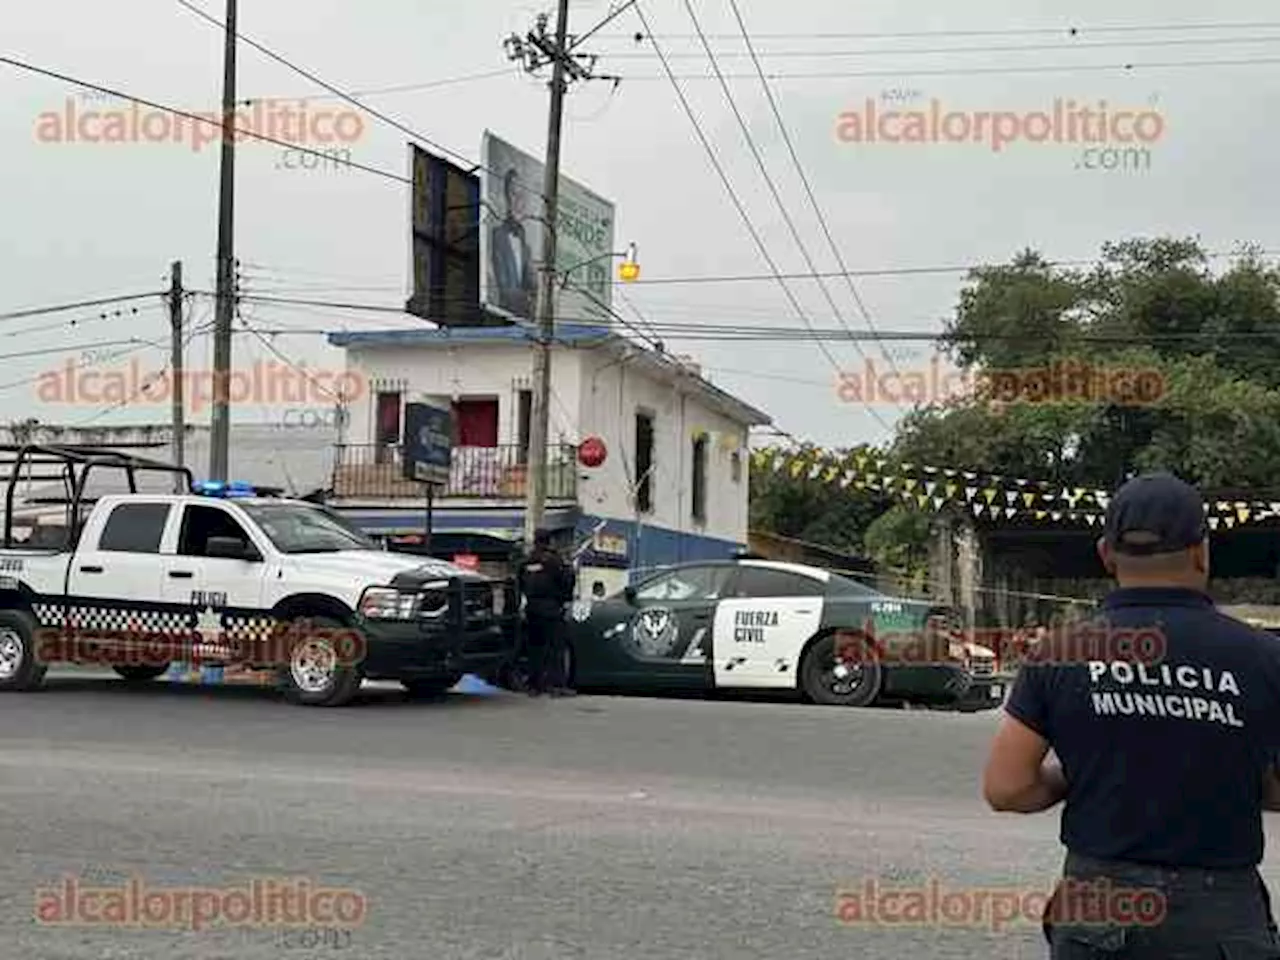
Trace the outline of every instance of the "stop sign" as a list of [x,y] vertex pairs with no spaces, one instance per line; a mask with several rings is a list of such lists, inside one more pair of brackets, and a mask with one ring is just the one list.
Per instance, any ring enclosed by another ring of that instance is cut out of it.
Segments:
[[607,457],[607,449],[603,440],[595,435],[584,440],[579,448],[578,455],[580,463],[584,466],[591,468],[599,467],[604,463]]

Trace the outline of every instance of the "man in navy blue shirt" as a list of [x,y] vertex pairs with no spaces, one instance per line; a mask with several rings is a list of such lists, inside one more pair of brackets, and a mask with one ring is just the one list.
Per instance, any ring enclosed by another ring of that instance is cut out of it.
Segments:
[[1045,927],[1053,958],[1280,958],[1267,892],[1257,869],[1263,854],[1262,810],[1280,808],[1280,784],[1273,764],[1280,745],[1280,640],[1218,613],[1207,595],[1209,553],[1203,501],[1194,488],[1168,474],[1151,474],[1127,482],[1111,500],[1098,550],[1104,566],[1118,582],[1095,621],[1049,637],[1019,674],[994,741],[984,775],[984,797],[997,812],[1036,813],[1064,802],[1060,838],[1067,852],[1063,879],[1046,910]]

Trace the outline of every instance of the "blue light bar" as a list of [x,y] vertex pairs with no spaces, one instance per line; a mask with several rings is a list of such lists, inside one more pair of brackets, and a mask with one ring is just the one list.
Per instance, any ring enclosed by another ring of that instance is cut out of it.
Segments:
[[234,498],[253,497],[257,496],[257,490],[253,485],[243,481],[224,482],[220,481],[202,481],[193,485],[193,492],[198,495],[217,497]]

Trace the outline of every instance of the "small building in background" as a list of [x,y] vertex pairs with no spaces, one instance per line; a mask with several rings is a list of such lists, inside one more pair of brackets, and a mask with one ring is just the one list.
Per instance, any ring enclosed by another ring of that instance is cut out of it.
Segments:
[[[552,354],[545,525],[582,553],[584,592],[600,581],[609,593],[621,588],[635,572],[677,562],[728,557],[746,547],[749,491],[748,430],[771,423],[770,417],[711,383],[691,363],[629,340],[607,326],[559,324]],[[424,488],[404,478],[401,450],[406,404],[422,401],[451,406],[456,430],[451,477],[434,502],[432,554],[460,553],[488,562],[508,556],[523,534],[531,432],[533,335],[525,325],[505,326],[334,333],[328,339],[347,353],[348,384],[359,384],[358,395],[348,398],[345,437],[336,451],[329,503],[367,531],[405,545],[423,536],[426,513]],[[588,438],[603,442],[604,461],[588,466],[578,452]]]

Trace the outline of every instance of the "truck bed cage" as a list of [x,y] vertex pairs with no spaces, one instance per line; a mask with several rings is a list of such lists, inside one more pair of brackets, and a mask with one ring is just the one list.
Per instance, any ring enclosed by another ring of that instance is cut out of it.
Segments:
[[86,502],[84,493],[88,477],[95,468],[122,470],[126,476],[130,493],[138,493],[137,478],[138,473],[161,474],[184,478],[184,489],[190,492],[195,482],[190,468],[142,457],[116,449],[85,444],[0,444],[0,470],[8,468],[7,487],[5,501],[4,547],[13,547],[13,525],[16,489],[20,481],[32,482],[63,483],[65,498],[38,498],[43,501],[54,499],[67,505],[68,545],[76,543],[82,522],[81,508]]

